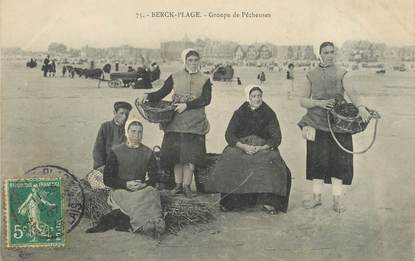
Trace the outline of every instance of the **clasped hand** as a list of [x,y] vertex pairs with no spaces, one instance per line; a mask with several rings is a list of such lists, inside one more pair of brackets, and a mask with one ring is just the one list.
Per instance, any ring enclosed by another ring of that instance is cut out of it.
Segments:
[[179,113],[181,113],[187,109],[187,104],[185,103],[175,103],[174,105],[176,106],[175,111]]
[[268,149],[264,146],[254,146],[252,145],[244,144],[242,145],[242,149],[246,154],[251,155],[253,155],[260,151]]
[[328,100],[317,100],[317,106],[324,109],[331,110],[336,103],[335,99],[330,99]]
[[126,184],[127,189],[131,191],[135,191],[140,190],[146,187],[147,185],[148,184],[144,183],[140,180],[134,180],[130,181],[127,181]]

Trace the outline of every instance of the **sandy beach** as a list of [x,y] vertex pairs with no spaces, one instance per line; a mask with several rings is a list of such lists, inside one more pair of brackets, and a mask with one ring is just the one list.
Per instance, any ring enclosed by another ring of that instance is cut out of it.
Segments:
[[[49,250],[37,249],[18,251],[2,249],[2,258],[9,260],[112,260],[221,260],[414,260],[415,254],[415,189],[415,136],[415,71],[399,72],[389,71],[385,74],[376,74],[374,70],[349,71],[355,87],[362,96],[367,106],[380,112],[382,118],[379,123],[376,143],[367,154],[355,156],[354,161],[355,170],[353,184],[345,190],[346,213],[338,214],[332,210],[332,200],[330,187],[326,185],[323,197],[323,206],[312,210],[304,210],[301,205],[302,200],[311,195],[311,183],[305,180],[305,143],[296,124],[305,112],[299,105],[297,95],[288,101],[285,92],[285,72],[266,72],[267,80],[264,85],[264,100],[277,114],[281,127],[283,138],[279,150],[290,168],[293,176],[289,211],[272,217],[256,209],[230,213],[215,212],[217,220],[201,231],[188,226],[176,236],[168,235],[159,243],[140,235],[112,231],[98,234],[84,234],[90,223],[85,219],[67,236],[65,248]],[[104,83],[98,88],[98,80],[61,78],[59,65],[56,78],[43,78],[39,68],[29,69],[22,64],[3,63],[1,70],[1,178],[22,177],[24,172],[36,166],[48,164],[57,165],[68,169],[80,179],[92,169],[92,149],[99,126],[102,122],[112,119],[114,101],[124,100],[133,104],[135,99],[150,90],[137,90],[129,88],[111,89]],[[241,78],[242,85],[218,83],[213,86],[212,102],[206,109],[211,128],[206,140],[208,153],[221,153],[226,144],[224,136],[225,130],[232,114],[244,100],[244,85],[257,82],[256,75],[263,69],[254,67],[235,67],[235,74]],[[163,134],[158,125],[145,122],[134,107],[129,119],[138,119],[144,122],[144,134],[143,143],[150,147],[161,144]],[[364,148],[370,141],[373,130],[373,122],[365,133],[354,135],[354,149]],[[161,65],[161,79],[165,79],[172,72],[179,69],[178,65]],[[296,73],[295,89],[301,88],[306,73],[298,69]],[[214,202],[219,195],[199,195],[203,199]],[[153,90],[161,86],[162,82],[158,82]]]

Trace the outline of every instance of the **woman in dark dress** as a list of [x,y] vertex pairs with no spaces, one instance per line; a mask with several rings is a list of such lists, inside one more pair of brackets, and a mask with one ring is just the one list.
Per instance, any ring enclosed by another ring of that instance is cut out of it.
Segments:
[[176,186],[172,191],[173,195],[184,191],[185,197],[191,197],[190,183],[191,184],[195,166],[203,166],[205,162],[206,151],[205,136],[209,130],[209,123],[206,116],[205,110],[205,106],[209,105],[211,100],[211,83],[209,77],[199,71],[200,59],[199,53],[193,49],[187,49],[182,52],[182,57],[185,64],[185,68],[169,76],[164,83],[163,87],[156,92],[145,94],[142,101],[159,101],[173,91],[172,99],[176,106],[176,113],[172,120],[165,124],[161,124],[161,128],[165,132],[161,148],[161,156],[162,164],[167,168],[174,168],[174,173]]
[[206,185],[207,191],[221,193],[221,210],[225,211],[254,205],[259,202],[263,203],[263,209],[271,214],[275,214],[279,211],[287,212],[291,183],[291,174],[280,154],[278,148],[281,142],[281,133],[279,123],[275,113],[262,99],[263,90],[257,85],[251,85],[246,88],[247,101],[241,105],[239,109],[235,111],[228,125],[225,136],[228,145],[225,149]]

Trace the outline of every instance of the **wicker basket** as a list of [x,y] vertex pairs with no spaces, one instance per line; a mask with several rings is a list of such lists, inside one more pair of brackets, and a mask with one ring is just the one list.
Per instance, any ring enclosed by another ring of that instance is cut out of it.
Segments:
[[[354,134],[364,131],[368,125],[369,121],[365,123],[358,114],[358,109],[351,103],[342,102],[337,104],[328,112],[328,116],[334,132]],[[375,112],[371,110],[367,109],[371,114],[372,117],[376,117]]]
[[[339,147],[344,151],[351,154],[362,154],[368,151],[373,145],[376,139],[377,128],[378,120],[381,118],[378,112],[370,109],[366,108],[370,114],[369,120],[365,124],[359,115],[358,109],[354,105],[350,103],[343,102],[341,103],[337,103],[332,109],[327,111],[327,119],[330,132],[334,140]],[[354,134],[364,131],[368,125],[371,119],[375,119],[375,123],[374,130],[371,142],[366,148],[359,151],[352,151],[346,148],[340,143],[336,137],[335,132]]]
[[152,123],[163,123],[171,121],[174,115],[175,111],[175,106],[171,104],[173,103],[167,101],[151,102],[141,103],[139,99],[138,97],[135,101],[135,104],[141,116],[148,121]]

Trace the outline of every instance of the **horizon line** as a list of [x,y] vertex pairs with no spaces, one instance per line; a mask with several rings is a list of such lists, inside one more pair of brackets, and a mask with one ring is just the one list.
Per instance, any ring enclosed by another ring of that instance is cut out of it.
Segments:
[[[81,49],[86,47],[91,48],[101,49],[112,48],[118,48],[123,46],[127,46],[139,49],[161,49],[161,44],[168,42],[185,42],[183,39],[181,40],[177,40],[161,41],[158,43],[159,47],[144,47],[126,43],[126,44],[108,46],[104,47],[89,46],[89,44],[86,44],[81,47],[77,48],[72,47],[62,42],[54,41],[48,44],[55,43],[63,44],[69,49],[75,49],[73,50]],[[244,45],[261,44],[261,43],[266,44],[272,44],[276,46],[312,46],[314,47],[313,43],[305,43],[301,44],[297,43],[287,44],[276,44],[270,41],[265,41],[261,42],[255,41],[248,44],[240,43],[236,41],[228,40],[218,40],[207,38],[197,38],[194,40],[188,40],[186,41],[194,43],[198,40],[210,40],[214,42],[232,42],[242,46]],[[358,39],[354,40],[347,40],[343,41],[341,45],[334,45],[340,49],[345,43],[350,41],[357,42],[369,42],[373,44],[384,44],[388,47],[399,47],[397,48],[406,47],[415,47],[415,42],[411,44],[393,45],[387,43],[382,41],[374,41],[366,39]],[[1,49],[20,49],[24,51],[41,52],[47,51],[47,46],[45,50],[33,49],[24,49],[20,46],[1,46],[0,50]]]

